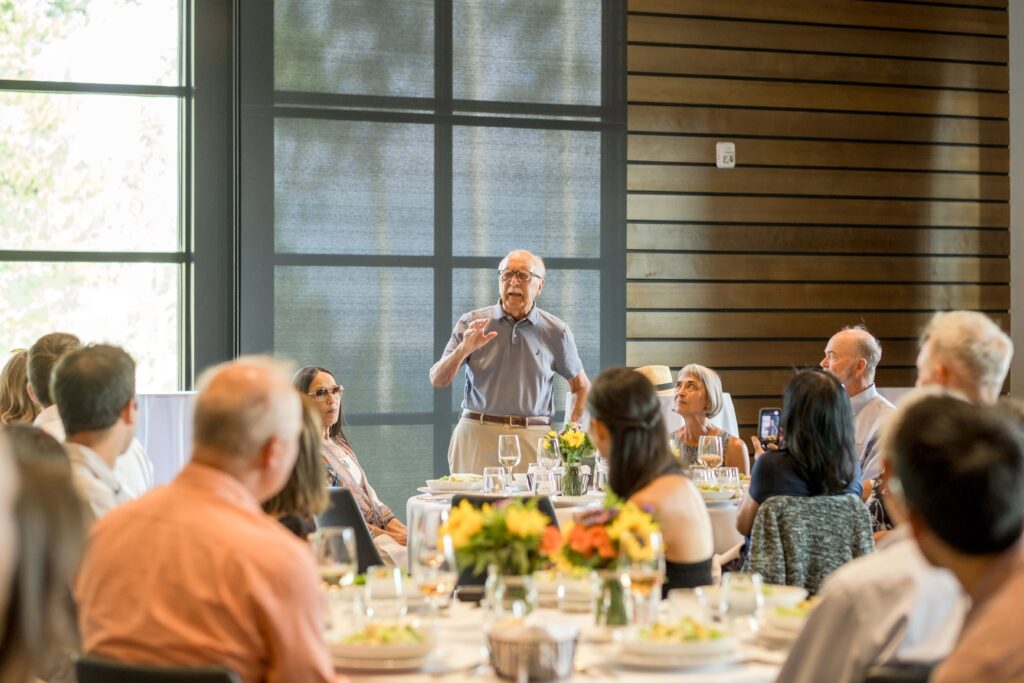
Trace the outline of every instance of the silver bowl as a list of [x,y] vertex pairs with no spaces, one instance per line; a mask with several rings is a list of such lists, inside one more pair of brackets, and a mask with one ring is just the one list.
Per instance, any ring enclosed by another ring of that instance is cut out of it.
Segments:
[[507,680],[523,680],[520,672],[525,669],[527,681],[549,681],[567,678],[573,673],[577,637],[561,641],[549,639],[521,640],[504,640],[492,633],[488,637],[491,664],[498,676]]

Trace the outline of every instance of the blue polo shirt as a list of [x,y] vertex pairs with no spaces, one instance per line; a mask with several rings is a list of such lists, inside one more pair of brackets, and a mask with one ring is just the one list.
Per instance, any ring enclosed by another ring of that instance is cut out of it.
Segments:
[[461,316],[443,353],[443,357],[451,354],[462,340],[470,321],[483,318],[489,321],[485,330],[497,332],[497,336],[465,359],[466,375],[463,409],[496,415],[535,416],[550,416],[554,414],[553,380],[555,373],[568,380],[579,374],[583,369],[572,332],[564,321],[534,305],[530,313],[518,322],[503,311],[500,304],[475,310]]

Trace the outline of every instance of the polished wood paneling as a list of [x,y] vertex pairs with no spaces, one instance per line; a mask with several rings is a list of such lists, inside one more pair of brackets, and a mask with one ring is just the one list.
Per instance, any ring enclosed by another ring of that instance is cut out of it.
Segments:
[[[976,173],[928,173],[901,171],[830,170],[812,169],[774,169],[769,172],[762,168],[737,167],[725,173],[714,167],[629,164],[626,189],[634,191],[700,194],[735,194],[768,195],[946,199],[1009,201],[1009,178],[1005,175],[980,175]],[[744,149],[741,142],[738,151]]]
[[726,280],[745,281],[756,279],[764,282],[777,281],[820,282],[827,281],[850,282],[924,282],[1009,283],[1009,259],[947,256],[931,257],[820,255],[703,254],[699,255],[663,253],[630,253],[627,257],[627,277],[632,280]]
[[993,230],[866,227],[786,226],[634,223],[627,226],[627,246],[629,250],[662,251],[764,252],[802,254],[834,253],[863,254],[977,255],[1004,256],[1009,255],[1009,230],[1000,229]]
[[[913,384],[918,334],[936,310],[981,309],[1009,328],[1009,164],[1007,12],[1005,0],[866,2],[862,0],[628,0],[627,359],[630,364],[703,364],[719,369],[743,425],[753,425],[758,407],[781,404],[780,394],[794,367],[818,363],[829,336],[846,325],[862,323],[880,337],[884,352],[876,383],[886,387]],[[715,144],[723,140],[736,144],[736,169],[715,168]]]
[[627,309],[763,310],[768,308],[782,310],[847,310],[854,317],[866,310],[932,310],[973,309],[999,312],[1008,310],[1010,293],[1007,285],[920,284],[817,284],[749,282],[745,283],[683,283],[631,282],[627,285]]
[[791,79],[793,73],[799,73],[802,80],[907,86],[925,86],[943,88],[984,89],[1007,91],[1009,83],[1008,66],[971,63],[955,63],[920,60],[896,60],[880,57],[829,56],[818,54],[797,54],[777,52],[727,50],[643,45],[628,47],[627,65],[629,72],[681,75],[725,76],[738,78]]
[[630,132],[659,132],[680,134],[783,138],[859,140],[892,142],[981,145],[1007,145],[1009,141],[1009,127],[1007,120],[905,116],[873,114],[854,114],[808,111],[773,111],[768,116],[764,110],[720,108],[701,106],[647,106],[631,104],[628,109],[627,127]]
[[628,40],[635,43],[655,43],[673,45],[713,46],[763,50],[788,50],[821,53],[823,49],[838,54],[933,59],[948,61],[1003,63],[1008,62],[1008,46],[1005,38],[999,37],[947,34],[938,39],[935,34],[786,23],[743,22],[695,17],[648,16],[635,14],[629,17]]
[[[891,169],[903,171],[944,171],[1004,173],[1009,164],[1009,153],[1006,147],[922,144],[877,144],[857,142],[762,139],[735,139],[739,170],[749,166],[807,167],[849,169]],[[714,165],[716,138],[634,133],[628,138],[628,159],[632,162],[655,162]]]
[[1007,118],[1009,110],[1009,99],[1007,93],[829,84],[635,75],[628,78],[627,95],[630,102],[647,103],[676,103],[683,102],[711,106],[740,106],[770,108],[789,108],[813,110],[919,114],[941,116],[990,117]]
[[778,21],[926,31],[937,31],[1002,36],[1008,35],[1006,14],[980,9],[890,2],[883,6],[867,5],[861,0],[745,0],[741,2],[723,2],[719,0],[628,0],[629,12],[640,12],[768,21]]
[[915,226],[1004,228],[1009,226],[1009,207],[1007,203],[980,203],[976,202],[837,199],[815,199],[784,197],[745,197],[739,198],[707,195],[629,194],[627,201],[627,220],[661,221],[678,220],[683,215],[689,221],[807,223],[814,224]]

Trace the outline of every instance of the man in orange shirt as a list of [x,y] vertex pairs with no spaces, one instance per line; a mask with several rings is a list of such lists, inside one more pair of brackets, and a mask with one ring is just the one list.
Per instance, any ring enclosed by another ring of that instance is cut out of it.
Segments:
[[245,683],[316,683],[336,680],[322,633],[322,608],[318,577],[309,548],[261,510],[260,504],[282,489],[296,461],[301,421],[300,399],[283,372],[268,359],[245,359],[209,370],[201,380],[195,407],[193,458],[172,483],[113,510],[93,527],[87,552],[74,587],[85,653],[132,663],[187,666],[222,665],[236,672]]

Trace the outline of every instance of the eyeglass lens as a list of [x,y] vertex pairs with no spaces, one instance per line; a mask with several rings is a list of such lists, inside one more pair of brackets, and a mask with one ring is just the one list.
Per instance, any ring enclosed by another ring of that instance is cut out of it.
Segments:
[[328,388],[322,387],[317,389],[312,395],[318,400],[324,400],[330,394],[336,396],[340,396],[344,389],[338,385],[333,386],[335,387]]

